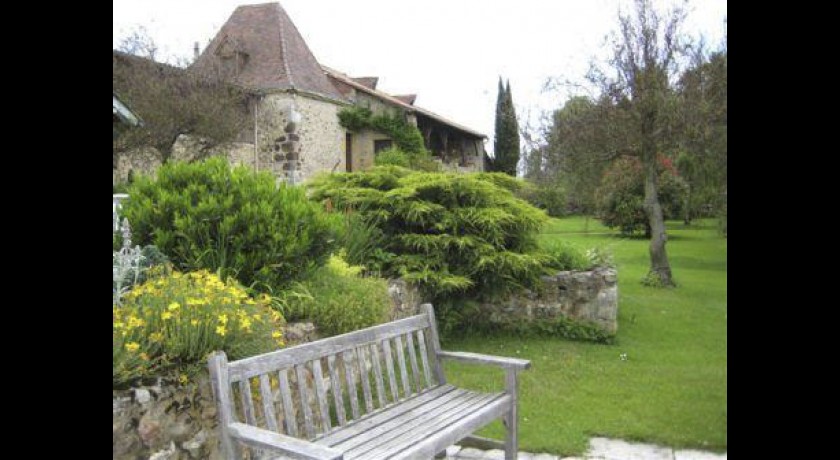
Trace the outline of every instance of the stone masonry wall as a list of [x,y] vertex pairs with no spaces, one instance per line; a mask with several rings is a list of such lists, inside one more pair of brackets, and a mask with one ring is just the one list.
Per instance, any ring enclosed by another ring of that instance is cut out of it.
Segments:
[[[321,171],[345,171],[344,143],[345,139],[345,131],[338,123],[337,113],[340,108],[337,104],[286,93],[276,93],[265,96],[260,105],[259,114],[258,143],[260,154],[260,169],[267,169],[262,165],[270,165],[277,178],[283,178],[290,169],[290,162],[297,158],[298,162],[293,166],[299,172],[294,180],[298,182],[308,179]],[[302,117],[300,124],[290,131],[287,118],[288,108],[292,103]],[[299,155],[294,156],[295,148],[299,149]]]
[[[552,276],[543,276],[543,285],[538,292],[528,291],[489,303],[485,303],[480,306],[482,316],[492,322],[503,323],[513,320],[535,321],[548,320],[562,316],[572,319],[591,322],[601,327],[606,332],[613,333],[617,331],[618,294],[617,289],[617,271],[613,268],[598,268],[591,271],[576,272],[572,271],[562,271]],[[423,301],[417,289],[402,280],[389,280],[389,293],[392,299],[391,319],[398,319],[417,314]]]

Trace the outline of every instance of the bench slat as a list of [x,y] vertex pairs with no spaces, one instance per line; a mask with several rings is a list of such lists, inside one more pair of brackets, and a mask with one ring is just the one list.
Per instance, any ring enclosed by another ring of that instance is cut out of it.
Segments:
[[242,402],[244,416],[247,424],[256,426],[255,412],[249,380],[243,380],[239,382],[241,402]]
[[341,382],[335,362],[336,358],[333,354],[328,357],[328,366],[337,418],[340,426],[344,426],[347,422],[345,414]]
[[291,395],[291,390],[288,378],[288,369],[282,369],[278,372],[279,380],[279,384],[284,414],[284,420],[286,424],[286,434],[294,437],[298,436],[297,427]]
[[312,417],[313,419],[312,412],[309,402],[309,391],[306,382],[305,364],[300,364],[295,366],[296,373],[301,405],[304,418],[304,426],[307,438],[310,439],[315,437],[315,432]]
[[416,330],[417,335],[419,352],[421,357],[422,364],[424,377],[426,383],[426,387],[429,388],[432,386],[432,383],[430,375],[430,368],[427,355],[427,347],[424,333],[422,329],[417,331]]
[[389,386],[391,393],[391,402],[396,403],[399,399],[395,377],[394,364],[390,345],[390,341],[386,339],[382,341],[382,345],[385,358],[385,364],[389,379]]
[[414,347],[413,333],[410,332],[405,335],[411,367],[413,379],[414,381],[416,392],[420,392],[423,388],[421,384],[419,372],[415,346]]
[[389,419],[380,421],[376,426],[369,427],[363,431],[359,430],[352,436],[339,443],[328,444],[343,451],[348,451],[365,446],[375,447],[382,436],[399,427],[412,419],[425,419],[435,414],[443,407],[450,407],[454,404],[459,404],[471,393],[466,390],[457,389],[425,402],[410,410],[393,414]]
[[400,369],[401,380],[403,388],[403,394],[405,398],[409,397],[412,393],[410,388],[408,375],[406,365],[404,351],[404,345],[402,340],[402,336],[397,336],[395,339],[395,343],[397,351],[397,356]]
[[360,417],[355,377],[353,371],[353,361],[352,357],[353,355],[352,351],[347,351],[341,354],[344,362],[346,382],[348,387],[347,392],[350,403],[353,419],[357,419]]
[[400,415],[417,408],[423,404],[433,400],[453,391],[457,391],[456,387],[449,385],[434,388],[406,401],[399,405],[391,407],[385,410],[364,419],[354,422],[343,428],[316,439],[316,442],[323,445],[332,446],[365,432],[370,429],[388,421]]
[[365,414],[369,413],[373,411],[373,404],[367,363],[365,347],[356,348],[357,361],[359,365],[360,375],[360,381],[361,379],[365,406]]
[[267,374],[260,375],[260,388],[261,398],[263,406],[263,410],[267,426],[268,429],[276,432],[278,431],[278,424],[276,419],[272,393],[269,378]]
[[428,316],[424,315],[415,316],[361,330],[340,335],[325,340],[307,343],[229,363],[229,378],[231,383],[308,361],[328,355],[340,353],[358,346],[394,337],[415,330],[429,326]]
[[329,414],[329,402],[327,398],[326,391],[324,386],[322,368],[320,359],[313,360],[313,373],[314,383],[318,404],[320,411],[321,426],[325,432],[331,430],[331,422]]
[[[419,416],[415,414],[406,414],[389,422],[377,427],[375,435],[359,445],[349,448],[344,444],[335,447],[345,452],[347,458],[363,456],[368,459],[394,450],[409,436],[417,442],[429,435],[429,426],[436,426],[467,417],[476,409],[496,398],[501,396],[498,394],[487,394],[470,392],[461,395],[435,407]],[[422,432],[427,434],[425,436],[420,434]]]
[[[497,418],[507,411],[510,403],[510,397],[504,393],[493,399],[471,407],[468,413],[459,413],[431,421],[427,420],[422,429],[414,430],[384,447],[378,455],[365,455],[365,460],[395,459],[405,459],[430,458],[442,446],[448,446],[482,426]],[[354,458],[345,454],[345,459]]]
[[373,367],[377,392],[377,397],[379,404],[379,408],[383,408],[386,404],[384,385],[380,359],[377,343],[371,343],[370,347],[373,364]]

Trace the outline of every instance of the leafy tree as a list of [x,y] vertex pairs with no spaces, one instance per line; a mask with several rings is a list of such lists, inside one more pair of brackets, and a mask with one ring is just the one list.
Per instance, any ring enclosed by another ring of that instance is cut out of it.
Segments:
[[681,174],[688,182],[690,186],[686,202],[684,221],[689,224],[693,214],[709,212],[711,208],[719,212],[725,204],[726,187],[727,135],[727,54],[726,49],[708,54],[701,44],[692,56],[692,65],[682,75],[679,82],[679,88],[682,128],[681,152],[678,158],[677,165]]
[[113,90],[143,119],[143,125],[127,131],[113,141],[115,158],[122,153],[140,147],[154,147],[159,152],[161,162],[166,163],[172,156],[172,148],[180,135],[190,135],[199,141],[199,157],[208,154],[213,147],[235,140],[240,133],[252,124],[247,93],[242,89],[226,83],[220,74],[201,74],[186,67],[186,62],[181,62],[182,67],[156,62],[157,47],[142,28],[123,40],[118,50],[113,50]]
[[520,145],[519,128],[513,103],[509,80],[506,88],[503,86],[501,76],[499,80],[496,111],[493,170],[516,176],[520,153]]

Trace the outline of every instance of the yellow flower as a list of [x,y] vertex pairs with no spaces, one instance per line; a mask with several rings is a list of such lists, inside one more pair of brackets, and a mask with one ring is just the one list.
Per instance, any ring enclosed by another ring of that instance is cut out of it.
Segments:
[[157,332],[153,333],[152,332],[149,336],[149,339],[154,342],[157,342],[162,341],[163,337],[163,336],[161,333]]
[[113,327],[118,330],[119,330],[123,329],[124,325],[124,323],[120,322],[115,322],[113,325]]
[[225,326],[223,325],[216,327],[216,333],[220,335],[221,336],[225,336],[226,332]]
[[258,314],[253,314],[252,316],[256,321],[261,322],[263,321],[262,316]]
[[179,378],[179,382],[182,384],[184,384],[188,383],[189,380],[186,374],[180,374]]
[[223,325],[225,325],[227,323],[228,319],[227,315],[225,314],[220,314],[218,317],[218,321]]
[[282,338],[282,332],[278,331],[274,331],[273,333],[272,331],[272,338],[277,339],[279,339],[281,336]]
[[190,322],[191,325],[193,326],[197,326],[199,323],[200,322],[196,319],[192,319]]
[[171,318],[172,317],[172,313],[168,311],[166,311],[161,314],[161,318],[164,320],[167,320]]
[[147,361],[149,360],[149,356],[144,352],[141,352],[139,356],[142,360]]
[[127,351],[132,352],[134,352],[139,349],[140,345],[138,343],[134,342],[128,342],[125,347]]
[[[174,311],[178,309],[181,305],[177,302],[173,302],[169,304],[167,308],[170,311]],[[189,304],[189,298],[187,303]]]
[[128,317],[127,325],[129,329],[130,328],[140,327],[144,325],[145,323],[143,320],[133,315]]

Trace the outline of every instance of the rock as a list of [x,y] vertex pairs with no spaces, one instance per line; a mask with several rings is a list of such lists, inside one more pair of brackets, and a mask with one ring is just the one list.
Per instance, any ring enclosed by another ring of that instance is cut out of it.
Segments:
[[160,451],[153,454],[149,457],[149,460],[176,460],[178,452],[174,442],[170,442],[169,448]]
[[151,400],[151,394],[149,390],[140,388],[134,390],[134,397],[137,402],[141,404],[148,404]]
[[188,452],[191,458],[194,459],[205,458],[204,449],[207,439],[207,433],[203,428],[190,440],[182,444],[181,447]]
[[150,446],[153,444],[158,437],[161,431],[160,421],[154,420],[148,413],[142,417],[138,426],[137,431],[138,435],[145,445]]
[[309,322],[299,322],[297,323],[289,323],[285,326],[284,337],[287,342],[303,342],[313,340],[316,332],[316,329],[313,323]]
[[201,414],[201,418],[207,420],[211,420],[216,418],[217,416],[217,410],[215,406],[212,406],[208,405],[202,410]]

